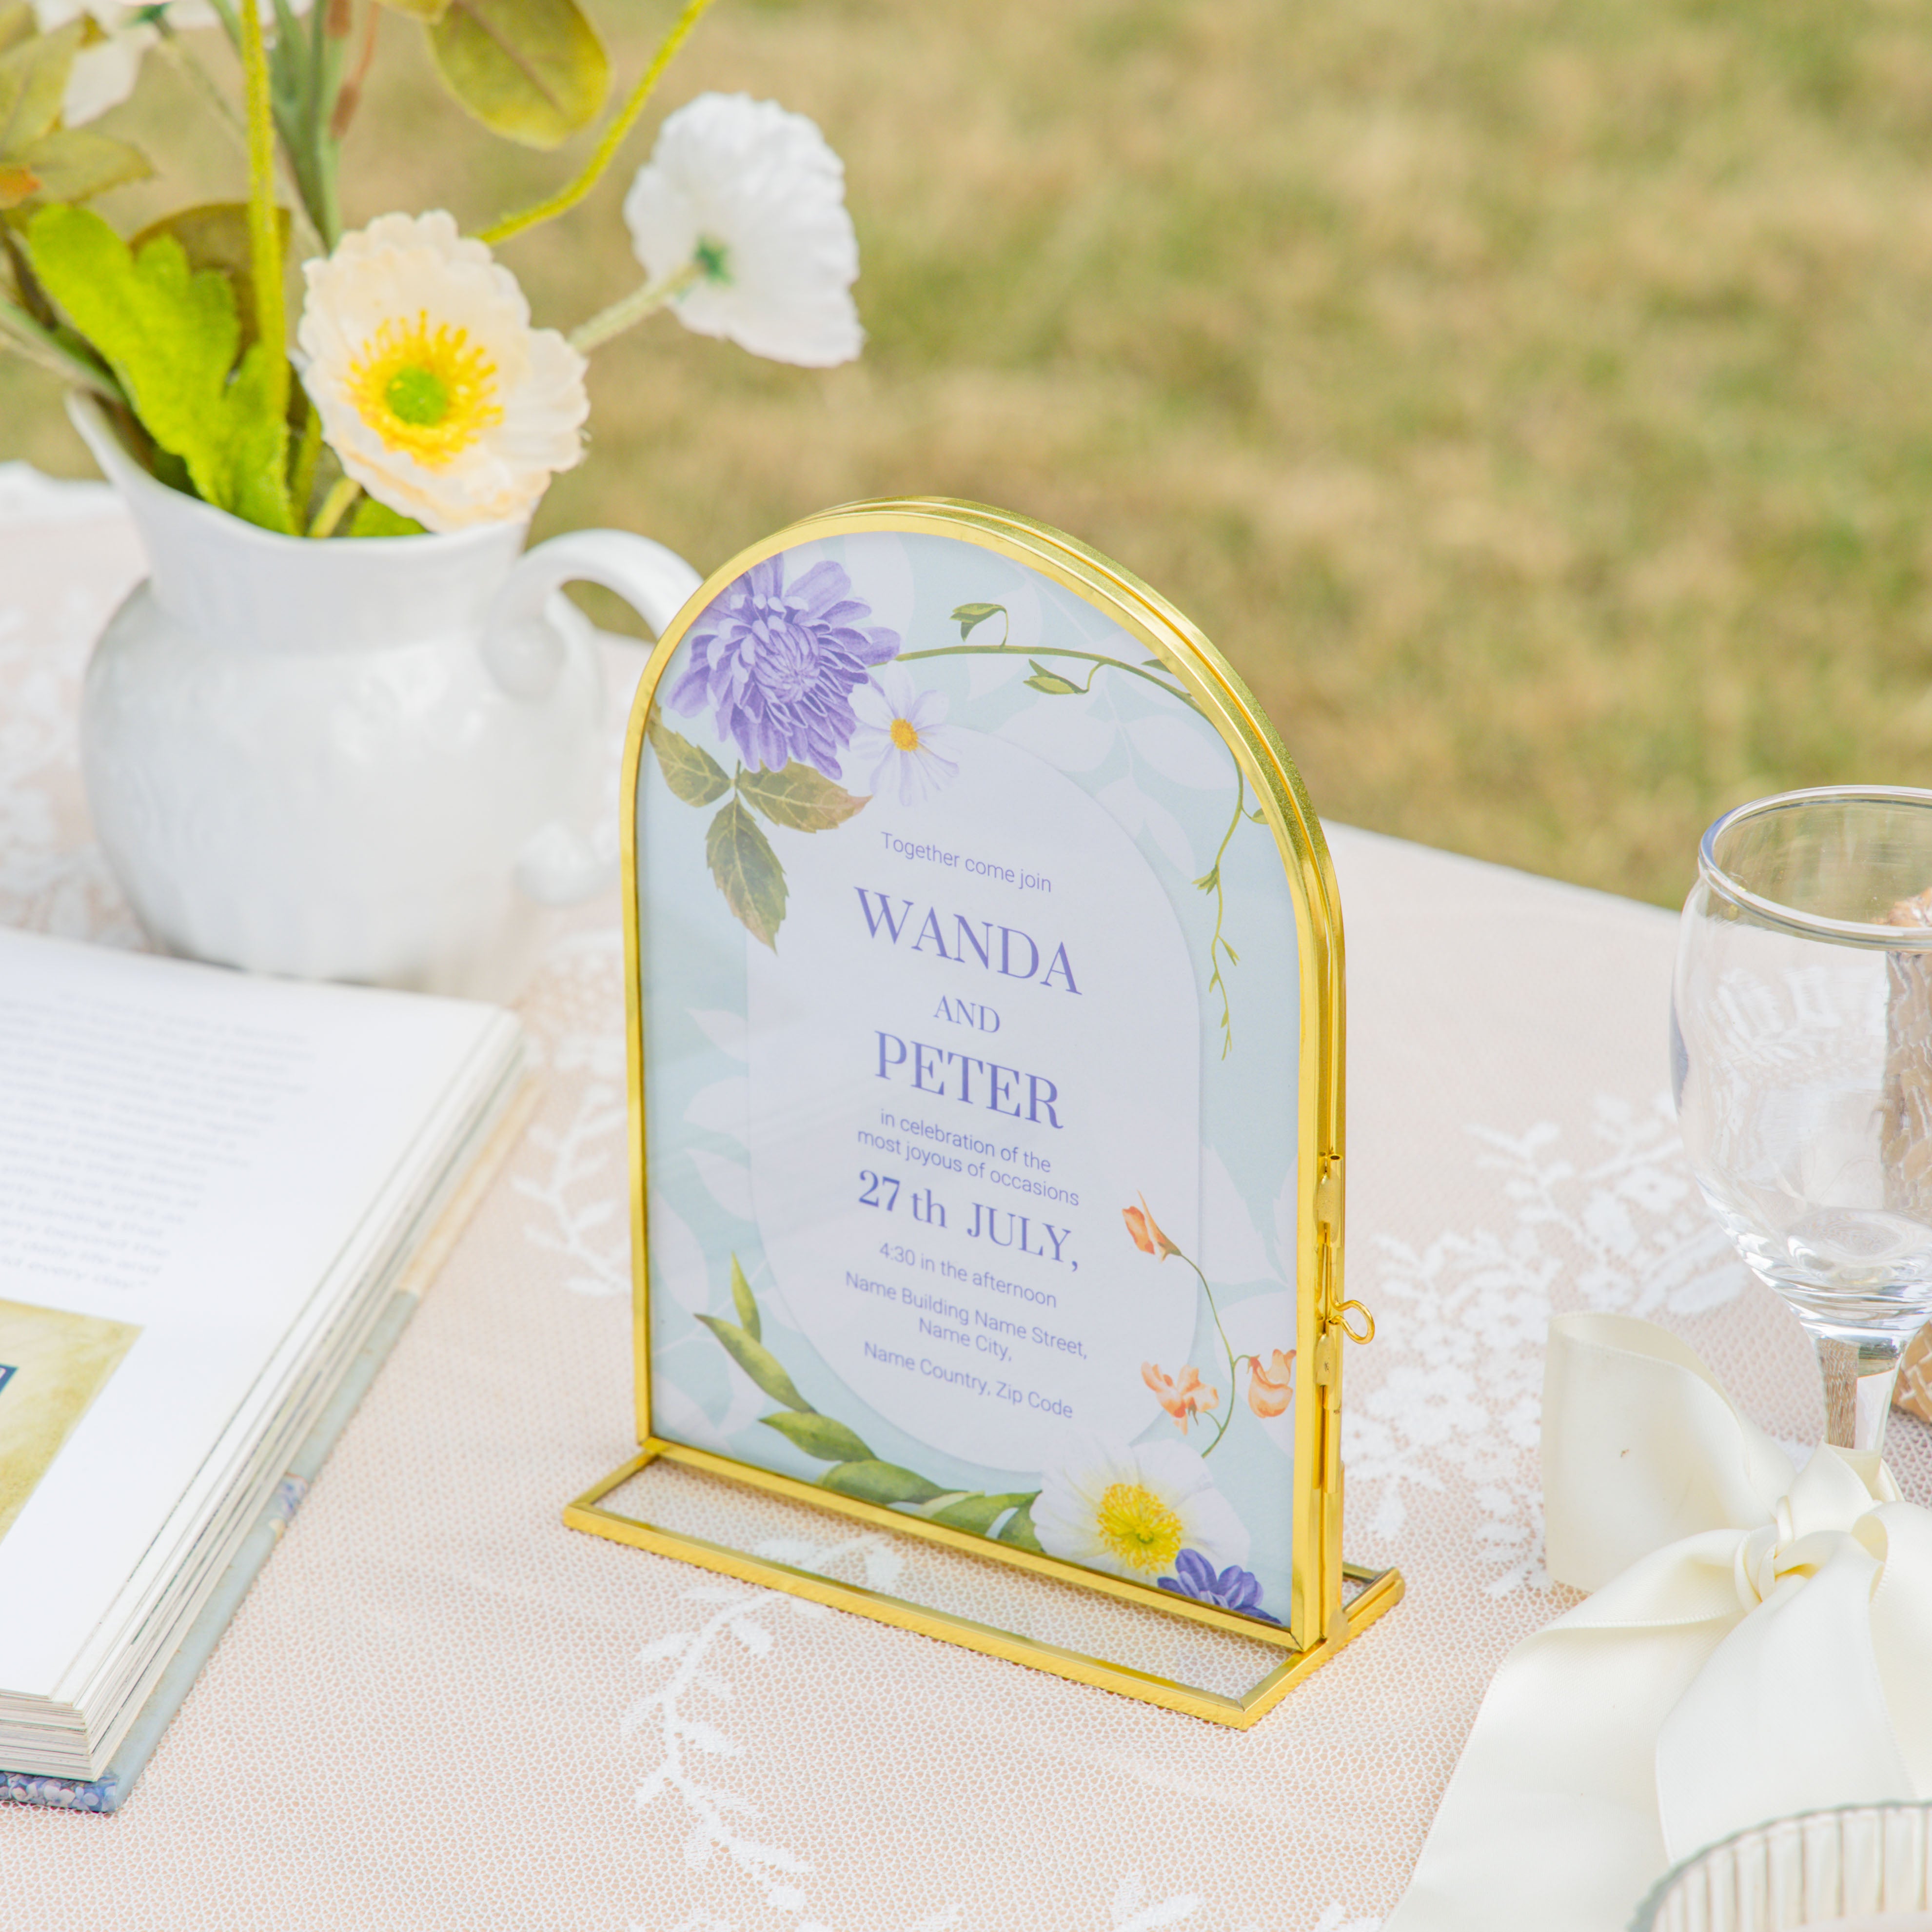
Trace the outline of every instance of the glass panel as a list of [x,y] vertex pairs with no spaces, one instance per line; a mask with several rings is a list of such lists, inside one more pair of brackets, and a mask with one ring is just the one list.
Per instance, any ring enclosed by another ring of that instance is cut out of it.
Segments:
[[1273,836],[1232,752],[1176,675],[1106,614],[1022,563],[964,538],[877,531],[804,543],[752,566],[692,624],[662,680],[637,789],[654,1426],[663,1436],[1076,1562],[1286,1622],[1291,1598],[1300,975],[1294,898]]

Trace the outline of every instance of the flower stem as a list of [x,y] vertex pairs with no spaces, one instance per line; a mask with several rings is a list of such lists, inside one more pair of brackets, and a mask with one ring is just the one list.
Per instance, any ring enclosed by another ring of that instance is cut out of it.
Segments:
[[[1070,658],[1118,668],[1140,679],[1198,712],[1199,707],[1188,693],[1144,669],[1102,654],[1054,647],[1036,648],[1034,653],[1040,656]],[[1004,640],[998,646],[974,646],[967,644],[899,653],[894,662],[902,662],[957,655],[1012,655]]]
[[[154,22],[161,37],[161,46],[176,70],[246,155],[248,150],[248,132],[226,94],[178,32],[163,18]],[[306,252],[320,255],[328,251],[294,181],[293,173],[284,158],[284,178],[290,188],[292,212]]]
[[329,491],[307,532],[309,539],[324,539],[332,535],[360,494],[362,487],[353,478],[345,476],[339,478]]
[[1222,1327],[1213,1291],[1203,1271],[1190,1257],[1177,1248],[1175,1252],[1196,1274],[1204,1293],[1228,1363],[1228,1406],[1217,1423],[1217,1432],[1214,1442],[1201,1452],[1204,1458],[1219,1447],[1232,1418],[1235,1396],[1236,1358]]
[[[299,199],[312,206],[313,219],[327,253],[340,238],[340,226],[337,178],[339,139],[333,123],[342,80],[344,46],[352,22],[352,10],[345,0],[311,0],[307,62],[296,64],[302,76],[298,144],[290,142],[286,121],[283,128],[284,148],[293,148]],[[279,21],[278,40],[294,47],[300,30],[286,0],[275,0]],[[380,10],[376,0],[368,0],[371,20]]]
[[1221,876],[1222,864],[1236,829],[1246,815],[1245,777],[1237,764],[1238,794],[1235,808],[1210,871],[1195,883],[1201,890],[1214,891],[1216,900],[1215,925],[1210,948],[1210,976],[1208,990],[1219,992],[1222,1000],[1221,1027],[1223,1034],[1223,1059],[1232,1049],[1231,1000],[1219,956],[1226,952],[1229,964],[1238,963],[1236,954],[1222,935],[1226,910],[1225,886]]
[[339,142],[346,134],[358,106],[375,53],[377,29],[382,8],[377,0],[368,0],[362,37],[354,65],[346,78],[338,88],[328,124],[330,140]]
[[311,399],[307,404],[302,435],[296,453],[291,471],[290,494],[294,520],[298,526],[306,512],[313,490],[321,447],[321,428],[319,412]]
[[581,173],[556,194],[528,208],[507,215],[480,234],[479,238],[491,247],[566,212],[588,195],[610,164],[636,122],[659,79],[712,0],[690,0],[662,42],[640,80],[606,130]]
[[252,272],[258,338],[268,358],[266,406],[272,422],[286,418],[290,383],[280,242],[274,199],[275,137],[266,46],[259,7],[254,0],[244,0],[238,17],[246,96],[249,172],[248,212]]
[[93,392],[123,409],[129,406],[126,396],[111,374],[91,358],[69,346],[24,309],[0,298],[0,343],[69,382]]
[[703,278],[704,269],[695,259],[667,277],[645,285],[589,319],[568,336],[570,344],[581,353],[588,353],[639,322],[670,302]]

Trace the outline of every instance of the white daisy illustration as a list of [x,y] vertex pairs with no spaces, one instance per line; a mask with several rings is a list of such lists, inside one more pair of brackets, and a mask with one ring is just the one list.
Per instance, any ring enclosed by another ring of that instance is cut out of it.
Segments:
[[886,664],[874,674],[872,681],[852,691],[850,702],[859,722],[850,741],[850,754],[857,768],[869,772],[868,787],[877,795],[892,789],[902,806],[916,805],[948,784],[957,776],[956,734],[944,725],[949,700],[937,690],[916,691],[910,676],[896,664]]
[[1249,1533],[1233,1508],[1215,1488],[1204,1459],[1192,1448],[1174,1441],[1135,1445],[1091,1436],[1060,1466],[1046,1472],[1031,1516],[1041,1546],[1050,1555],[1150,1585],[1172,1571],[1183,1549],[1195,1551],[1215,1568],[1244,1563],[1250,1550]]

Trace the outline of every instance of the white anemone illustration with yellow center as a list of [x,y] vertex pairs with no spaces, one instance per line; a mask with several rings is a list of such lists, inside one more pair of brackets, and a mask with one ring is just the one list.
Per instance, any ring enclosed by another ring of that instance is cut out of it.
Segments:
[[531,328],[527,303],[515,279],[480,242],[462,238],[451,215],[437,210],[418,217],[390,214],[344,237],[329,257],[305,264],[308,296],[298,332],[304,384],[320,413],[323,434],[349,475],[377,501],[437,532],[520,518],[530,512],[554,475],[581,460],[583,424],[588,414],[583,358],[555,331]]
[[1031,1513],[1034,1528],[1042,1548],[1052,1556],[1149,1585],[1172,1573],[1181,1550],[1193,1550],[1216,1568],[1245,1562],[1250,1548],[1249,1532],[1233,1508],[1214,1486],[1208,1466],[1198,1453],[1176,1442],[1130,1444],[1095,1436],[1085,1438],[1060,1466],[1047,1472]]
[[852,691],[850,701],[858,722],[850,740],[852,757],[868,772],[873,793],[894,790],[902,806],[914,806],[949,783],[958,773],[957,734],[944,724],[949,701],[940,692],[918,692],[902,668],[890,663],[875,672],[872,680]]

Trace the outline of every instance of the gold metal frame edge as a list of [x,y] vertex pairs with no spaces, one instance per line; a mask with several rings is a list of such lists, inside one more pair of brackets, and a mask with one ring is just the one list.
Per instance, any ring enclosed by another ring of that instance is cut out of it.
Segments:
[[[727,1480],[756,1487],[794,1490],[812,1506],[842,1505],[842,1511],[901,1532],[938,1528],[854,1499],[836,1497],[786,1478],[751,1482],[772,1474],[665,1441],[652,1442],[565,1507],[564,1526],[754,1584],[776,1588],[892,1627],[1235,1730],[1250,1728],[1294,1686],[1400,1601],[1406,1588],[1400,1571],[1345,1566],[1346,1576],[1364,1586],[1331,1618],[1327,1632],[1306,1648],[1296,1648],[1236,1614],[1211,1612],[1194,1619],[1250,1640],[1280,1644],[1291,1653],[1246,1690],[1232,1696],[780,1562],[603,1508],[603,1498],[660,1459],[706,1468]],[[938,1538],[980,1560],[1004,1561],[989,1555],[983,1539],[954,1533]],[[1059,1581],[1065,1566],[1046,1560],[1027,1567]],[[1126,1584],[1114,1593],[1134,1600],[1156,1593]],[[1179,1606],[1162,1601],[1148,1606],[1173,1615]]]

